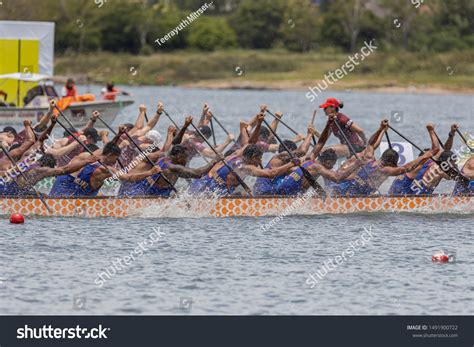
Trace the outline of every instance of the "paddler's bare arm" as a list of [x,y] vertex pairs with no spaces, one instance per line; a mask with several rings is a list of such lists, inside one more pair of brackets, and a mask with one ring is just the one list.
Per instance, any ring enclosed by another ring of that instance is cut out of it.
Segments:
[[257,118],[260,113],[261,113],[263,112],[261,111],[266,109],[266,105],[261,105],[260,108],[260,112],[255,115],[247,124],[247,130],[250,131],[254,128],[257,123]]
[[163,152],[166,152],[171,149],[173,140],[175,135],[176,135],[177,131],[176,127],[174,125],[170,125],[168,128],[167,135],[165,142],[163,146],[160,150]]
[[371,160],[375,158],[374,155],[375,151],[379,146],[382,140],[383,136],[389,125],[388,120],[384,119],[381,123],[379,129],[374,133],[370,139],[367,147],[363,152],[364,158],[367,160]]
[[102,186],[103,182],[117,172],[118,171],[114,168],[109,166],[107,171],[106,167],[100,166],[92,173],[90,180],[92,189],[96,189]]
[[129,131],[129,134],[132,135],[132,134],[135,135],[137,131],[143,129],[145,120],[145,114],[147,109],[146,105],[142,104],[140,104],[139,107],[139,114],[133,128]]
[[[125,147],[131,144],[126,140],[124,140],[123,141],[122,136],[127,130],[127,127],[123,125],[119,127],[119,131],[114,137],[111,141],[113,143],[117,145],[121,148]],[[124,144],[127,143],[127,145]]]
[[131,132],[130,130],[129,135],[139,136],[142,136],[155,127],[157,124],[163,111],[163,104],[159,102],[156,112],[146,125],[140,129],[139,129],[135,131],[135,127]]
[[388,167],[388,166],[381,168],[382,172],[389,176],[396,176],[407,173],[414,170],[418,166],[420,166],[427,162],[434,154],[435,152],[432,150],[426,152],[423,155],[408,163],[403,166],[399,167]]
[[58,169],[46,167],[38,167],[40,168],[36,168],[32,169],[25,173],[25,175],[28,179],[28,182],[26,182],[22,175],[18,176],[16,179],[17,184],[22,188],[26,188],[30,186],[30,185],[34,185],[43,179],[47,177],[53,176],[57,176],[56,171]]
[[[427,129],[429,133],[431,142],[432,142],[432,153],[439,153],[440,147],[439,142],[434,129],[434,125],[432,123],[428,123],[430,124],[427,124]],[[408,178],[413,179],[416,177],[417,173],[421,170],[422,166],[423,165],[419,165],[414,168],[414,169],[407,173]]]
[[179,131],[172,141],[172,145],[182,144],[183,136],[184,136],[189,126],[192,122],[193,121],[193,117],[192,116],[188,116],[187,118],[186,116],[185,122],[183,126]]
[[[314,129],[314,122],[316,118],[317,110],[317,109],[313,111],[312,118],[310,122],[309,121],[309,126],[312,126]],[[314,135],[319,138],[321,137],[321,133],[320,133],[316,130],[314,130]]]
[[[223,143],[216,146],[215,149],[218,153],[223,153],[223,152],[228,145],[233,142],[234,136],[231,134],[228,135],[226,139]],[[200,152],[204,155],[209,158],[213,158],[215,157],[215,153],[209,148],[207,148]]]
[[94,127],[100,113],[98,111],[94,111],[91,116],[91,117],[86,124],[86,125],[83,129],[82,127],[82,132],[89,128],[93,128]]
[[44,115],[42,117],[39,122],[35,125],[35,129],[37,127],[43,128],[47,126],[51,117],[53,113],[53,109],[54,109],[52,105],[49,105],[49,107],[47,113]]
[[154,115],[145,126],[143,130],[142,129],[143,133],[144,134],[155,127],[157,124],[163,111],[163,104],[161,103],[159,103],[156,111]]
[[198,127],[205,126],[207,126],[208,125],[210,121],[209,112],[209,107],[208,103],[205,103],[202,111],[201,117],[198,123]]
[[[152,152],[148,154],[147,153],[148,159],[149,157],[151,161],[155,162],[159,159],[165,156],[166,154],[166,152],[161,151],[157,150],[159,151]],[[143,162],[148,163],[148,162],[145,157],[143,160]]]
[[248,144],[256,144],[258,141],[260,134],[261,126],[265,116],[263,113],[259,113],[257,116],[257,121],[251,136],[250,136]]
[[276,168],[268,169],[262,169],[258,167],[256,167],[252,165],[245,165],[240,168],[241,171],[243,171],[249,175],[256,177],[269,178],[274,178],[278,176],[282,175],[288,172],[291,168],[295,166],[294,162],[290,162],[286,164]]
[[184,167],[185,166],[171,164],[169,167],[169,170],[174,173],[183,178],[200,178],[207,174],[218,161],[219,160],[215,159],[208,164],[200,168],[195,168],[195,169]]
[[353,173],[360,168],[359,164],[355,163],[351,165],[346,166],[346,168],[337,170],[337,171],[330,170],[324,167],[323,165],[316,163],[315,166],[317,168],[317,172],[321,174],[321,176],[322,176],[328,179],[337,183],[339,183],[346,179]]
[[[275,112],[275,114],[276,118],[274,118],[270,125],[270,128],[276,132],[279,124],[280,122],[280,120],[283,115],[281,112]],[[261,111],[264,112],[265,112],[266,108],[265,109]]]
[[109,141],[110,143],[109,137],[108,139],[109,131],[107,130],[101,130],[100,132],[99,130],[99,135],[103,144],[106,145]]
[[97,161],[97,158],[89,155],[86,160],[79,160],[62,167],[51,168],[49,167],[41,167],[32,169],[24,174],[29,178],[27,183],[22,176],[17,177],[17,182],[22,188],[26,188],[30,185],[34,185],[45,178],[50,177],[63,175],[72,173],[80,170],[86,165]]
[[123,174],[118,177],[121,181],[136,182],[144,179],[150,176],[157,174],[161,172],[161,168],[160,168],[156,166],[152,168],[152,169],[141,172]]
[[39,137],[38,141],[41,148],[43,148],[44,142],[47,138],[48,139],[56,124],[57,120],[57,116],[53,116],[51,119],[51,123],[47,129],[43,132],[41,134]]
[[450,150],[452,149],[455,135],[456,132],[459,128],[458,124],[452,124],[451,127],[450,131],[448,135],[448,138],[444,145],[444,150]]
[[308,151],[310,146],[312,137],[314,134],[314,129],[312,126],[308,126],[307,130],[307,134],[302,144],[293,152],[297,157],[301,157],[305,155]]
[[31,127],[31,121],[25,120],[24,123],[25,128],[26,132],[26,137],[23,143],[17,148],[9,152],[9,153],[14,160],[19,160],[28,149],[36,142],[34,133],[32,128]]
[[435,153],[439,152],[440,148],[440,144],[436,135],[435,130],[434,124],[430,123],[426,125],[426,127],[428,131],[432,145],[432,147],[431,148],[433,153]]
[[240,121],[240,137],[241,147],[243,147],[249,144],[249,138],[248,129],[247,129],[249,124],[244,121]]
[[67,145],[68,141],[68,138],[61,138],[56,140],[55,140],[52,146],[53,148],[58,149],[59,149]]
[[52,175],[55,176],[69,174],[76,172],[80,170],[88,164],[90,164],[96,162],[98,158],[97,156],[91,156],[90,154],[86,153],[81,153],[81,154],[77,156],[68,164],[64,166],[52,169],[55,174]]
[[[68,154],[77,147],[80,145],[77,141],[74,141],[69,144],[63,147],[58,149],[56,148],[48,148],[45,152],[45,153],[53,155],[53,157],[58,158]],[[86,137],[84,135],[80,135],[79,138],[82,142],[86,141]]]

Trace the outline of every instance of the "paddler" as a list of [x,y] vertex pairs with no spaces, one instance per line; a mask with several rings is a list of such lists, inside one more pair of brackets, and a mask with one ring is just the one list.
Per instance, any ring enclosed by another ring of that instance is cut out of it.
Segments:
[[169,155],[161,158],[155,164],[160,168],[160,172],[151,175],[136,183],[135,189],[131,189],[128,193],[123,195],[130,196],[135,196],[139,195],[161,197],[169,197],[173,191],[172,187],[163,179],[163,175],[169,180],[171,184],[175,185],[179,178],[200,178],[208,173],[220,158],[215,159],[205,166],[198,168],[192,168],[186,167],[188,160],[188,156],[186,148],[181,145],[174,145],[171,149]]
[[130,93],[123,91],[122,91],[116,87],[115,88],[114,82],[110,81],[105,85],[107,86],[103,88],[101,92],[102,96],[102,99],[105,100],[115,101],[116,97],[120,95],[130,96]]
[[[285,174],[295,165],[299,165],[300,161],[291,162],[275,168],[260,169],[263,152],[260,146],[256,144],[250,144],[236,151],[225,159],[227,166],[221,162],[217,163],[207,175],[207,176],[199,180],[194,180],[190,186],[189,191],[193,194],[207,194],[230,195],[240,185],[239,181],[228,167],[232,168],[239,177],[243,179],[248,176],[272,179]],[[261,125],[265,116],[261,112],[258,117],[258,121]]]
[[474,195],[474,156],[471,156],[466,162],[462,168],[461,173],[465,179],[463,180],[457,180],[453,193],[455,195]]
[[[395,178],[389,190],[389,195],[402,195],[415,194],[412,188],[417,186],[412,185],[415,179],[420,179],[424,174],[435,162],[430,158],[427,162],[422,165],[417,166],[414,170],[403,174]],[[430,123],[427,127],[430,137],[432,145],[431,150],[437,153],[433,157],[438,159],[442,151],[440,151],[440,144],[434,130],[434,125]],[[453,128],[455,130],[456,125],[453,125],[451,129],[450,137],[451,139],[451,132],[454,138]],[[422,156],[425,152],[431,149],[426,149],[422,152],[420,152],[419,156]],[[445,146],[449,146],[447,143]]]
[[[278,176],[273,179],[258,177],[253,187],[253,193],[256,195],[272,195],[276,194],[276,190],[280,182],[285,177],[284,175]],[[285,140],[283,141],[286,147],[297,157],[304,157],[308,151],[312,137],[316,132],[312,126],[308,126],[306,137],[301,145],[297,147],[296,143],[290,140]],[[284,146],[280,144],[278,154],[272,157],[265,167],[268,169],[279,167],[288,163],[291,159]]]
[[[154,143],[156,147],[161,144],[161,135],[157,131],[153,130],[159,121],[163,111],[163,104],[159,102],[155,113],[145,125],[145,116],[147,108],[143,104],[139,106],[139,115],[135,124],[124,124],[119,127],[124,128],[134,141],[140,148],[144,150],[148,147],[150,143]],[[120,159],[121,163],[125,166],[128,166],[139,154],[134,144],[130,143],[129,139],[123,134],[118,144],[122,151]]]
[[364,164],[353,178],[343,182],[340,188],[341,194],[350,196],[359,195],[370,195],[378,191],[380,187],[389,177],[398,176],[411,171],[415,169],[418,165],[422,165],[429,160],[429,158],[436,154],[438,150],[431,150],[426,152],[421,156],[403,166],[398,166],[399,156],[395,150],[389,149],[383,152],[381,157],[378,161],[375,157],[375,149],[379,146],[383,136],[388,127],[388,120],[383,120],[379,128],[372,137],[366,149],[360,153],[361,162]]
[[[156,162],[161,158],[163,158],[172,146],[171,143],[176,132],[175,126],[170,126],[168,129],[167,139],[162,147],[160,143],[154,142],[148,147],[144,149],[148,157],[152,162]],[[151,168],[150,164],[143,155],[137,154],[126,168],[119,171],[111,178],[114,179],[121,179],[121,175],[128,172],[132,174],[145,172]],[[120,190],[119,188],[118,196],[141,196],[145,195],[145,182],[131,182],[127,180],[121,180]],[[192,120],[187,119],[185,123],[186,128],[186,124]],[[142,179],[145,180],[147,176]]]
[[[365,148],[367,141],[364,130],[360,126],[347,116],[339,111],[343,107],[343,103],[334,98],[328,98],[324,103],[319,106],[319,108],[323,108],[325,113],[329,117],[334,114],[337,116],[337,120],[341,126],[343,131],[357,153],[361,152]],[[332,122],[331,131],[340,141],[340,144],[329,147],[334,149],[338,157],[350,157],[352,154],[349,148],[345,142],[344,136],[340,132],[338,127]]]
[[[202,156],[207,158],[214,159],[216,155],[214,151],[205,146],[203,138],[195,131],[187,131],[179,136],[182,138],[181,143],[174,139],[173,144],[182,144],[187,150],[189,157],[189,161],[195,157]],[[208,139],[213,135],[211,128],[208,125],[213,116],[209,109],[208,104],[205,104],[203,110],[201,118],[198,124],[199,131]],[[234,137],[232,134],[229,134],[224,141],[224,142],[215,146],[215,150],[220,154],[222,154],[227,146],[233,141]]]
[[74,79],[70,78],[68,78],[66,83],[62,89],[61,96],[64,97],[76,97],[78,94]]
[[[262,126],[258,121],[259,116],[265,113],[268,107],[267,105],[260,105],[260,112],[255,115],[249,122],[241,120],[240,125],[240,133],[235,144],[225,153],[226,157],[249,144],[257,144],[263,152],[271,152],[276,153],[280,149],[280,145],[276,143],[276,141],[271,132],[266,126]],[[275,132],[280,120],[283,115],[280,111],[275,113],[275,118],[270,125],[270,126]],[[300,141],[300,135],[299,135],[291,141],[295,142]],[[301,137],[305,139],[305,136]]]
[[[114,165],[116,164],[121,152],[120,148],[113,142],[109,142],[104,147],[99,156],[100,163],[97,161],[87,165],[82,169],[71,174],[57,177],[56,181],[48,196],[55,197],[67,197],[96,196],[101,187],[106,179],[112,176],[115,171]],[[82,154],[87,157],[90,156],[87,152]],[[82,159],[82,155],[77,158],[78,160]],[[105,168],[102,164],[106,166]]]
[[456,155],[451,151],[454,141],[455,133],[458,128],[458,124],[453,124],[447,140],[443,147],[443,150],[439,150],[437,154],[432,156],[432,158],[425,163],[417,173],[410,187],[406,190],[407,194],[413,195],[428,194],[432,194],[438,186],[442,179],[450,180],[457,179],[459,175],[459,170],[456,163]]
[[[26,132],[25,139],[21,144],[14,149],[11,149],[9,152],[10,156],[16,161],[20,160],[20,158],[36,143],[35,135],[31,126],[31,121],[25,119],[24,124]],[[0,175],[11,166],[11,162],[8,158],[4,156],[4,157],[0,158]],[[10,141],[3,141],[2,144],[6,149],[10,145]],[[7,138],[10,139],[11,137]]]
[[[319,162],[315,161],[315,158],[318,157],[326,142],[329,137],[331,129],[331,124],[337,116],[332,115],[329,120],[320,137],[309,158],[300,165],[305,169],[316,179],[320,176],[326,179],[337,183],[343,181],[360,167],[356,160],[352,165],[348,165],[342,169],[335,171]],[[309,188],[311,187],[311,184],[305,176],[301,167],[294,167],[291,173],[287,174],[279,183],[275,190],[276,194],[283,195],[295,195],[303,193]]]
[[[119,196],[155,196],[168,197],[174,189],[162,178],[162,174],[174,185],[179,178],[200,178],[209,172],[209,171],[217,162],[221,158],[217,158],[201,168],[187,168],[190,159],[186,147],[178,144],[172,147],[168,156],[164,151],[155,151],[148,154],[148,158],[160,168],[160,172],[132,183],[128,182],[123,182],[119,191]],[[129,172],[134,173],[139,173],[150,168],[150,162],[147,160],[141,160],[139,164]],[[192,122],[192,116],[186,118],[185,123],[179,134],[174,138],[181,142],[181,137]],[[168,138],[165,145],[170,144],[173,133],[174,127],[170,127],[168,131]]]
[[[0,142],[5,146],[3,147],[9,148],[14,142],[17,133],[15,129],[12,127],[5,127],[1,133],[0,131]],[[0,153],[0,159],[3,155],[3,153]]]
[[34,195],[30,188],[45,178],[71,174],[81,169],[88,164],[98,161],[96,156],[89,156],[83,160],[73,162],[65,166],[61,167],[56,167],[56,161],[51,154],[43,154],[36,162],[29,166],[24,172],[27,182],[22,175],[17,176],[8,189],[10,189],[9,195],[21,196],[30,195]]

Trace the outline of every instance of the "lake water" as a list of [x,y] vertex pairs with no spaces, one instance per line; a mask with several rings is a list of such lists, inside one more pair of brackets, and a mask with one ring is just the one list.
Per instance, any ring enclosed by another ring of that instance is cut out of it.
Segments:
[[[437,314],[442,315],[473,314],[474,279],[473,215],[460,211],[442,214],[365,214],[337,216],[288,216],[267,232],[259,228],[272,218],[202,218],[180,212],[160,219],[148,208],[142,216],[127,219],[27,218],[25,225],[9,225],[6,215],[0,217],[0,314],[311,314]],[[424,125],[433,120],[443,140],[447,135],[450,123],[459,122],[463,131],[474,132],[473,96],[454,95],[384,94],[339,92],[330,94],[346,102],[343,111],[363,127],[369,135],[377,128],[382,117],[390,118],[395,111],[392,124],[422,147],[430,145]],[[169,113],[181,124],[185,114],[199,115],[203,102],[209,102],[213,111],[230,131],[237,131],[239,119],[253,117],[261,103],[267,103],[272,111],[284,111],[286,120],[295,128],[304,131],[315,105],[308,102],[303,91],[223,91],[152,87],[130,87],[137,103],[146,103],[151,116],[158,100],[163,101]],[[360,238],[364,231],[369,229],[374,237],[328,273],[312,289],[306,282],[307,274],[319,271],[325,262],[339,255]],[[447,264],[432,263],[431,256],[440,250],[455,254],[455,261]],[[136,257],[112,273],[112,263],[134,252]],[[137,112],[134,106],[127,108],[117,123],[134,120]],[[97,283],[98,275],[108,269],[110,275],[101,288]],[[145,241],[159,230],[159,238],[153,245],[143,246]],[[320,111],[315,125],[320,131],[324,123],[324,114]],[[169,122],[163,117],[158,127],[164,131]],[[290,133],[281,127],[279,133],[284,137],[291,137]],[[440,191],[449,191],[453,184],[445,183]],[[222,140],[225,135],[219,131],[216,136]],[[141,254],[135,251],[142,243]],[[100,88],[95,86],[90,91],[97,92]]]

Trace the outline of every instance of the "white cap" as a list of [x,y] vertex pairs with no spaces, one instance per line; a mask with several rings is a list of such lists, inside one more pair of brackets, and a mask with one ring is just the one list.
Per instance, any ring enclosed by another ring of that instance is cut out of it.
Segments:
[[145,138],[152,141],[154,144],[160,148],[162,147],[162,137],[160,133],[156,130],[150,130],[145,134]]

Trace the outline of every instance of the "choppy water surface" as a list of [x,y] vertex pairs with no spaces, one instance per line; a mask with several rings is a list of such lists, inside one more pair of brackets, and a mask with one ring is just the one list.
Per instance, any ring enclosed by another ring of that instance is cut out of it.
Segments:
[[[9,225],[6,216],[0,216],[0,314],[472,314],[474,294],[473,267],[473,215],[459,212],[440,214],[367,214],[336,216],[288,216],[267,232],[260,228],[272,218],[204,218],[178,212],[166,218],[159,218],[150,207],[140,217],[126,219],[28,218],[25,225]],[[447,133],[449,124],[456,120],[467,130],[474,131],[472,96],[380,95],[364,93],[333,93],[347,103],[344,111],[370,132],[374,131],[382,115],[390,115],[391,111],[404,111],[404,121],[396,126],[425,147],[428,143],[422,127],[428,120],[434,120],[443,138]],[[237,129],[237,118],[253,116],[259,103],[267,103],[274,109],[293,114],[295,128],[303,130],[311,113],[312,107],[300,92],[201,91],[173,88],[132,87],[138,103],[145,102],[152,110],[157,99],[170,105],[167,110],[182,120],[184,112],[198,114],[202,102],[210,102],[214,111],[230,129]],[[307,273],[319,271],[324,262],[339,255],[359,238],[365,228],[373,231],[373,238],[311,288],[306,283]],[[446,264],[431,263],[431,256],[441,249],[455,254],[455,262]],[[135,258],[115,267],[120,270],[113,275],[110,264],[133,253]],[[98,274],[107,270],[112,274],[101,289],[96,282]],[[162,233],[154,244],[144,243],[157,228]],[[129,109],[119,121],[132,120],[136,115],[136,110]],[[321,113],[316,126],[321,129],[323,122]],[[449,183],[442,187],[446,191],[452,188]],[[290,135],[281,127],[282,135]]]

